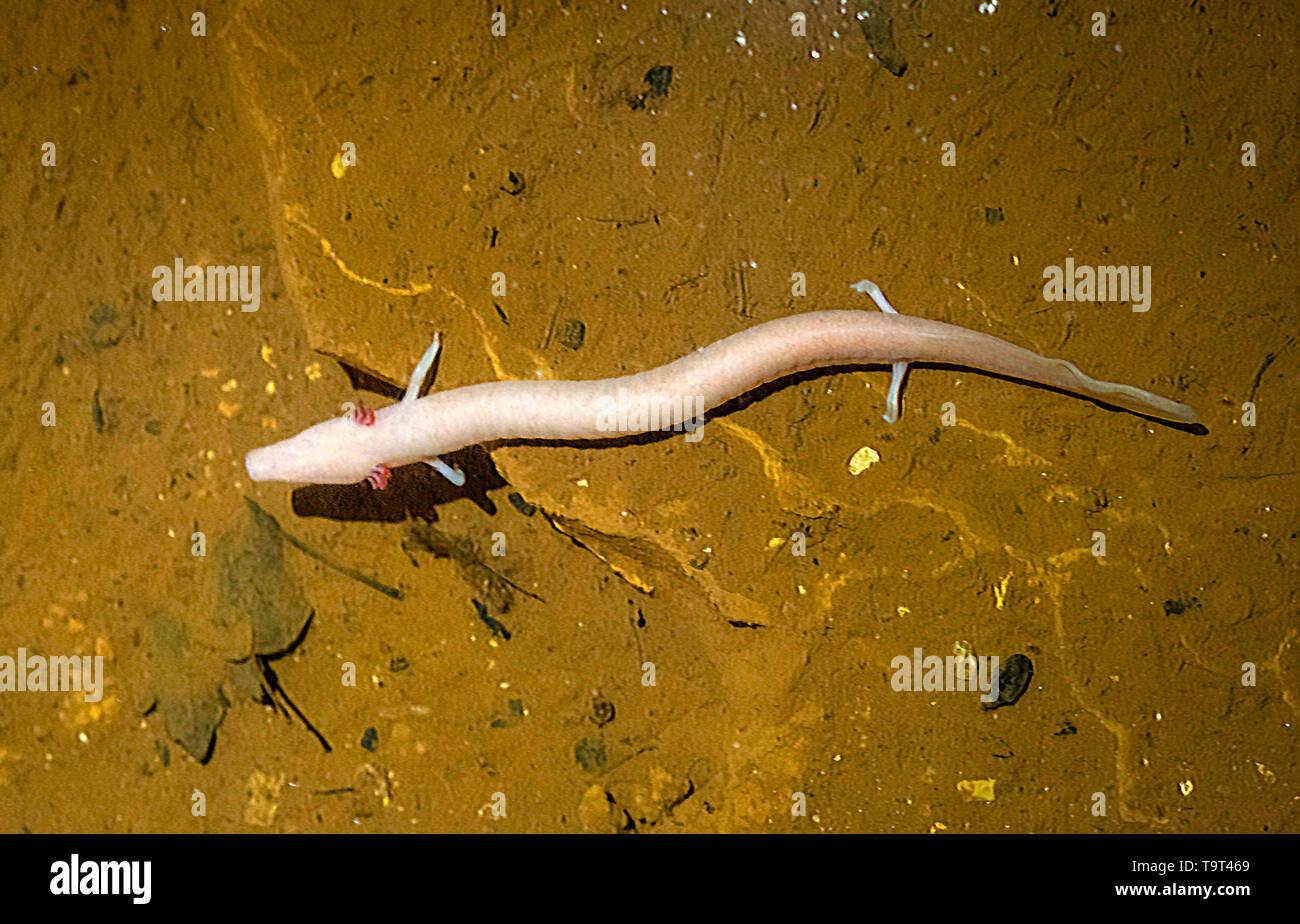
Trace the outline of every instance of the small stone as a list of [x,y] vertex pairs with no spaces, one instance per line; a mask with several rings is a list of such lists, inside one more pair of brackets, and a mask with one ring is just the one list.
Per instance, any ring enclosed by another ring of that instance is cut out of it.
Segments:
[[585,339],[586,326],[580,319],[568,319],[559,335],[559,341],[565,347],[575,351],[581,348]]
[[599,727],[603,727],[613,721],[615,717],[615,708],[613,704],[597,695],[593,697],[592,706],[592,720]]
[[880,461],[880,456],[878,452],[869,446],[863,446],[855,452],[849,461],[848,467],[851,474],[855,476],[860,474],[876,463]]
[[1014,705],[1026,691],[1033,676],[1033,662],[1024,654],[1014,654],[999,665],[997,676],[998,695],[996,701],[983,703],[983,709],[990,710],[1005,706]]
[[668,94],[672,78],[673,70],[672,65],[655,65],[646,73],[644,80],[648,88],[647,96],[651,98],[664,96]]
[[537,507],[527,501],[517,492],[511,492],[507,497],[508,501],[521,513],[525,516],[530,517],[534,515],[536,511]]

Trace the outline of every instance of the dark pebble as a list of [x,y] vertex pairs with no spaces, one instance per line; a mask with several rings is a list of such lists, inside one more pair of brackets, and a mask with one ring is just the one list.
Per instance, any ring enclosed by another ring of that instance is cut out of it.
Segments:
[[603,727],[613,721],[615,717],[615,708],[612,703],[596,695],[592,702],[592,719],[598,727]]
[[644,80],[648,87],[647,96],[651,98],[667,96],[672,79],[673,69],[672,65],[658,65],[653,67],[646,73]]
[[568,319],[559,335],[559,339],[562,345],[572,350],[576,350],[582,347],[585,337],[586,326],[582,321],[575,319]]
[[1005,706],[1014,705],[1026,691],[1033,676],[1033,664],[1027,656],[1020,654],[1013,654],[999,665],[998,678],[998,696],[995,701],[982,704],[984,709],[989,710]]
[[96,388],[92,396],[92,414],[94,423],[98,433],[103,433],[105,426],[105,418],[102,406],[99,397],[99,389]]
[[517,492],[511,492],[508,496],[508,501],[521,513],[526,517],[530,517],[534,515],[536,511],[536,506],[528,502]]

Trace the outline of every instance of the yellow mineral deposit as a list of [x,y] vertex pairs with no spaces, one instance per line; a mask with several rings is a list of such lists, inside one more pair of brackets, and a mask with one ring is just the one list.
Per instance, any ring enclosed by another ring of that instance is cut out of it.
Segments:
[[247,802],[244,809],[244,820],[246,824],[258,827],[269,827],[274,820],[278,807],[281,791],[286,779],[283,772],[274,776],[254,770],[248,779],[247,786]]
[[863,446],[855,452],[849,461],[848,467],[851,475],[857,476],[881,460],[878,452],[869,446]]
[[994,801],[994,795],[995,779],[975,779],[973,780],[961,780],[956,785],[957,790],[965,796],[968,801]]
[[994,586],[995,602],[995,609],[1002,610],[1004,606],[1009,581],[1013,574],[1009,572],[1008,574],[1001,578],[999,584]]

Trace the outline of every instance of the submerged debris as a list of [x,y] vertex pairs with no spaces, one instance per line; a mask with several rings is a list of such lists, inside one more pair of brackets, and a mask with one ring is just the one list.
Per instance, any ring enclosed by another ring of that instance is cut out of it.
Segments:
[[857,14],[858,22],[865,39],[875,57],[887,71],[896,77],[901,77],[905,72],[908,65],[894,43],[892,20],[886,11],[885,6],[880,0],[862,0],[862,11]]
[[1015,704],[1028,688],[1033,675],[1032,661],[1024,654],[1013,654],[1000,664],[996,676],[998,695],[996,700],[983,704],[983,709],[990,710]]
[[648,89],[640,93],[629,96],[627,102],[630,110],[637,111],[646,109],[646,101],[667,96],[671,85],[673,70],[672,65],[656,65],[648,70],[643,79]]
[[511,638],[511,634],[504,624],[489,615],[487,608],[483,603],[476,599],[473,599],[473,603],[476,609],[479,619],[492,631],[493,636],[508,640]]
[[160,712],[168,735],[202,764],[212,756],[217,730],[233,700],[243,697],[272,706],[287,716],[296,716],[328,752],[331,747],[284,692],[270,663],[293,650],[305,635],[314,612],[297,583],[286,571],[284,560],[284,535],[275,519],[250,500],[247,521],[214,541],[217,570],[215,600],[188,621],[168,611],[158,611],[148,623],[148,656],[152,661],[153,699],[145,713]]

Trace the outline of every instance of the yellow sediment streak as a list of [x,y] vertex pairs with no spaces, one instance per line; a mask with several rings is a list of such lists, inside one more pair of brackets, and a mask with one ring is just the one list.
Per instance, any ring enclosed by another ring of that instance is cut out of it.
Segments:
[[[493,373],[498,381],[513,380],[520,378],[509,372],[495,349],[494,340],[482,318],[454,291],[443,285],[442,293],[471,317],[479,328],[483,349],[493,369]],[[546,360],[541,354],[531,350],[527,350],[535,369],[538,378],[547,380],[554,379],[554,374]],[[520,349],[527,349],[521,345]]]
[[334,262],[337,267],[345,276],[353,281],[379,289],[390,294],[409,297],[419,295],[432,289],[432,283],[413,283],[406,286],[391,286],[357,273],[348,267],[335,252],[331,243],[325,238],[307,221],[303,207],[294,203],[284,203],[284,218],[287,223],[305,230],[318,240],[323,254]]
[[963,419],[958,419],[957,424],[982,436],[1000,441],[1004,444],[1005,448],[1002,458],[1003,462],[1009,466],[1048,466],[1048,461],[1030,450],[1019,445],[1006,433],[1002,431],[989,429],[983,429],[972,424]]

